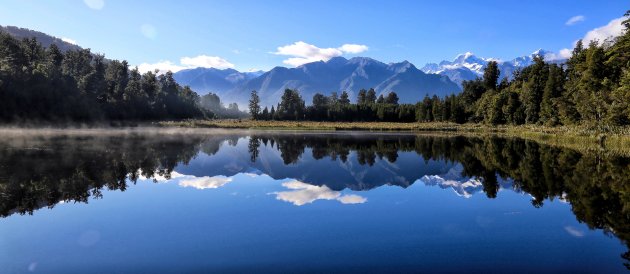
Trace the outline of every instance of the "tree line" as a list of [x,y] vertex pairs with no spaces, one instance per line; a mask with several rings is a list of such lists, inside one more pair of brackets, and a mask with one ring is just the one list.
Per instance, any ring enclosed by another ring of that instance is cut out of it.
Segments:
[[69,121],[86,122],[104,120],[151,120],[211,117],[212,113],[198,106],[199,96],[187,86],[182,87],[175,81],[171,72],[158,75],[156,72],[141,73],[137,68],[130,69],[127,61],[109,60],[100,54],[94,54],[88,49],[69,50],[62,52],[54,43],[45,49],[35,38],[19,40],[6,33],[0,32],[0,122],[44,121],[49,122],[65,122]]
[[[503,124],[517,125],[534,124],[551,126],[580,124],[593,125],[630,125],[630,31],[630,18],[622,22],[625,30],[621,36],[603,41],[590,41],[586,47],[581,40],[577,42],[570,58],[563,65],[545,61],[543,56],[535,56],[532,65],[515,72],[511,81],[506,78],[499,81],[500,73],[497,62],[492,61],[487,64],[483,76],[474,80],[463,82],[463,90],[460,94],[443,97],[427,96],[415,104],[398,104],[398,97],[394,91],[385,96],[381,95],[377,98],[374,89],[359,91],[355,104],[351,103],[345,91],[338,95],[336,91],[328,96],[318,93],[313,96],[312,105],[307,106],[297,90],[286,89],[278,105],[262,109],[257,92],[252,90],[249,108],[252,118],[262,120],[364,121],[419,122],[445,121],[460,123],[472,122],[496,125]],[[630,10],[625,15],[630,16]]]
[[286,89],[283,94],[280,101],[276,106],[261,108],[259,104],[260,99],[256,91],[252,91],[249,104],[249,110],[253,119],[262,120],[300,120],[323,121],[365,121],[412,122],[416,120],[415,115],[415,106],[411,104],[399,104],[399,98],[395,92],[391,92],[385,96],[381,95],[377,97],[374,89],[367,90],[363,89],[358,92],[357,103],[351,103],[348,92],[344,91],[339,95],[334,91],[329,97],[317,92],[313,97],[312,105],[306,106],[304,101],[300,94],[297,90],[290,89]]

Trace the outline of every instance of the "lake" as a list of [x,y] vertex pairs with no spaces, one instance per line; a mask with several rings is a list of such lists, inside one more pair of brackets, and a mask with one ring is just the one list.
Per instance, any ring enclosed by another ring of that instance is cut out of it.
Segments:
[[524,140],[493,137],[468,137],[439,134],[220,130],[155,132],[86,132],[67,134],[61,132],[0,134],[0,273],[240,273],[263,272],[291,273],[372,272],[488,272],[627,273],[630,232],[630,158],[601,152],[583,153]]

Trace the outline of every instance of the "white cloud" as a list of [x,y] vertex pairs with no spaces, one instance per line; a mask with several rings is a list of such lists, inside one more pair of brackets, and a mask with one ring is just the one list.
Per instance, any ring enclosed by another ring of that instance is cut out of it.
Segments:
[[101,10],[104,6],[105,5],[104,0],[84,0],[84,3],[90,8],[96,10]]
[[141,32],[145,37],[153,40],[154,39],[157,37],[157,31],[155,27],[153,25],[149,24],[142,24],[140,28]]
[[565,25],[570,26],[574,25],[585,20],[586,19],[585,16],[581,15],[577,15],[572,17],[566,21]]
[[221,176],[210,177],[206,176],[201,177],[187,176],[187,177],[179,181],[178,185],[184,187],[191,187],[202,190],[205,189],[215,189],[223,186],[228,183],[232,181],[232,178]]
[[139,179],[142,180],[153,180],[159,182],[166,182],[173,179],[189,176],[187,175],[181,174],[175,171],[171,171],[169,178],[165,178],[167,177],[157,174],[157,173],[153,175],[153,177],[148,178],[142,175],[143,172],[140,168],[137,173],[140,174]]
[[358,204],[365,203],[367,200],[367,198],[357,195],[349,194],[351,195],[345,195],[338,198],[336,199],[339,201],[343,204]]
[[154,63],[144,63],[137,65],[139,71],[144,72],[153,71],[157,69],[162,73],[169,71],[175,72],[186,69],[190,69],[199,67],[210,68],[224,69],[229,68],[233,68],[235,65],[222,58],[215,56],[200,55],[193,57],[182,57],[179,64],[166,60],[162,60],[158,62]]
[[292,203],[297,206],[301,206],[319,200],[336,200],[343,204],[357,204],[366,202],[367,198],[356,195],[342,195],[341,192],[332,190],[326,186],[318,186],[312,185],[295,180],[281,184],[281,185],[291,190],[289,191],[275,192],[276,199]]
[[352,44],[345,44],[338,48],[321,48],[301,41],[299,41],[292,44],[278,47],[276,52],[273,53],[277,55],[293,56],[283,61],[283,63],[294,66],[298,66],[307,63],[319,61],[326,61],[334,57],[340,56],[345,53],[354,54],[360,53],[368,50],[368,47],[364,45]]
[[67,43],[74,44],[72,45],[77,45],[77,44],[76,40],[70,39],[71,38],[62,37],[61,40]]
[[365,45],[353,44],[345,44],[338,48],[345,53],[356,54],[367,51],[368,49],[369,48]]
[[[234,179],[230,177],[220,176],[208,177],[210,176],[197,177],[193,175],[188,175],[179,173],[173,170],[168,177],[156,174],[150,178],[145,177],[141,175],[139,177],[140,180],[153,180],[157,182],[172,182],[177,180],[179,186],[186,187],[191,187],[202,190],[203,189],[213,189],[221,187],[230,182]],[[142,174],[142,170],[138,170],[138,174]]]
[[565,226],[564,228],[567,232],[568,233],[573,236],[576,237],[580,238],[585,236],[584,232],[583,231],[571,226]]
[[596,40],[602,42],[609,38],[619,36],[623,33],[624,27],[621,23],[627,18],[623,17],[614,19],[606,25],[592,30],[587,33],[582,40],[586,46],[591,41]]
[[[607,25],[600,27],[596,28],[586,33],[586,34],[581,40],[583,41],[585,48],[592,40],[596,40],[601,43],[602,42],[609,38],[614,37],[620,36],[624,31],[624,27],[622,23],[627,17],[621,17],[611,20]],[[566,59],[570,58],[572,54],[572,50],[568,48],[564,48],[557,53],[547,53],[545,56],[545,60],[549,60],[549,61]],[[567,25],[571,20],[575,18],[575,17],[567,21]],[[573,44],[574,48],[577,42],[576,40]]]
[[563,48],[565,49],[561,49],[558,53],[551,52],[547,52],[544,57],[546,61],[564,60],[570,58],[572,54],[572,50],[571,50],[567,48]]
[[169,71],[176,72],[181,70],[186,69],[186,67],[179,65],[176,64],[170,61],[158,61],[160,62],[152,63],[144,63],[137,65],[139,71],[142,72],[146,72],[151,71],[158,70],[162,73]]
[[200,55],[195,57],[182,57],[180,61],[184,66],[191,67],[217,68],[219,69],[232,68],[235,66],[233,64],[222,58],[215,56]]

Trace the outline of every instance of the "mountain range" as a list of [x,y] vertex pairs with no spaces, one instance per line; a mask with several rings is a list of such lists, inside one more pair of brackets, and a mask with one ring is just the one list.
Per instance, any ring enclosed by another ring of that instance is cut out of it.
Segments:
[[342,57],[336,57],[326,61],[319,61],[305,64],[294,68],[276,67],[267,72],[244,73],[229,69],[221,70],[202,68],[198,68],[179,71],[174,76],[179,83],[185,85],[190,85],[192,89],[202,94],[210,92],[217,93],[225,102],[235,102],[239,104],[246,104],[249,99],[251,90],[257,90],[261,98],[261,105],[266,106],[276,105],[281,97],[284,90],[288,88],[299,90],[304,99],[308,104],[315,93],[319,92],[327,95],[333,92],[347,91],[352,101],[356,100],[356,95],[360,89],[374,88],[378,95],[395,91],[400,98],[400,102],[415,103],[426,95],[434,95],[443,96],[459,92],[461,87],[444,75],[430,74],[423,72],[407,61],[387,64],[367,57],[356,57],[349,59]]
[[[462,82],[482,76],[485,68],[490,61],[498,61],[501,77],[511,77],[514,71],[531,65],[536,55],[546,55],[551,52],[540,49],[530,54],[507,61],[503,61],[493,58],[478,57],[469,52],[457,56],[451,61],[442,61],[438,63],[430,63],[419,69],[408,61],[387,64],[367,57],[356,57],[349,59],[342,57],[335,57],[327,61],[319,61],[305,64],[294,68],[276,67],[268,71],[240,72],[233,69],[197,68],[181,70],[173,74],[175,78],[181,85],[188,85],[199,94],[214,93],[218,94],[224,103],[237,102],[242,108],[246,106],[252,90],[258,91],[263,106],[277,105],[285,88],[298,89],[308,105],[314,94],[319,92],[327,95],[333,92],[348,91],[351,101],[356,101],[357,92],[361,89],[375,88],[377,95],[385,95],[392,91],[397,92],[401,103],[414,103],[420,100],[426,95],[434,95],[443,96],[460,92]],[[41,32],[12,26],[0,26],[0,31],[8,33],[20,39],[34,37],[45,47],[55,44],[63,51],[82,49],[77,45]],[[551,61],[559,63],[565,60]]]
[[[378,95],[396,91],[402,103],[414,103],[420,100],[426,95],[437,95],[441,97],[461,91],[462,82],[482,77],[488,62],[497,61],[501,73],[500,77],[511,79],[514,72],[532,64],[536,55],[546,56],[551,52],[540,49],[529,54],[507,61],[502,61],[498,59],[478,57],[469,52],[456,56],[454,60],[427,64],[420,70],[408,61],[387,64],[367,57],[355,57],[350,59],[336,57],[329,60],[309,63],[294,68],[276,67],[267,72],[241,72],[231,69],[222,70],[203,68],[187,69],[175,73],[175,79],[183,85],[190,85],[193,89],[202,94],[210,92],[216,93],[226,102],[235,102],[246,105],[252,90],[258,91],[263,107],[276,104],[286,88],[298,89],[308,104],[316,92],[327,94],[333,91],[347,91],[354,102],[359,89],[374,88]],[[554,62],[561,62],[564,60],[555,60]]]
[[[501,74],[500,75],[500,79],[505,77],[511,79],[515,71],[528,66],[532,64],[535,56],[548,56],[551,52],[540,49],[528,55],[515,58],[509,61],[502,61],[495,58],[484,58],[475,56],[473,53],[469,52],[457,55],[452,62],[444,60],[439,63],[430,63],[425,65],[421,70],[426,73],[438,74],[447,76],[461,87],[462,82],[468,80],[473,80],[478,77],[482,77],[485,69],[489,61],[496,61]],[[555,60],[551,62],[561,62],[564,60]]]

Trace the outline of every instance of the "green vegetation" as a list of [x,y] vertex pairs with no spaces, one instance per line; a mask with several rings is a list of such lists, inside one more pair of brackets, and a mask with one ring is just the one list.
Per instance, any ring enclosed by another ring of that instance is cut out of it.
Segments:
[[[355,122],[359,121],[374,122],[430,122],[479,123],[491,125],[543,125],[547,126],[576,125],[596,126],[605,131],[604,127],[630,125],[630,26],[630,18],[623,22],[625,29],[624,34],[611,40],[590,42],[587,48],[583,47],[582,41],[578,41],[571,58],[563,65],[545,62],[542,56],[537,56],[532,65],[514,73],[513,80],[504,79],[498,82],[500,73],[496,62],[489,62],[482,78],[463,82],[463,93],[442,98],[427,96],[416,104],[399,104],[397,94],[392,92],[377,99],[374,89],[359,91],[356,104],[349,103],[347,92],[342,92],[340,100],[334,91],[329,97],[319,93],[313,95],[312,106],[305,106],[304,101],[297,90],[287,89],[275,110],[258,112],[258,104],[250,105],[250,113],[255,113],[254,119],[265,120],[281,120],[336,121]],[[252,101],[258,102],[255,97],[256,93],[252,91]]]
[[[286,89],[277,106],[261,107],[258,92],[252,91],[248,114],[240,111],[235,102],[224,107],[218,95],[210,93],[201,98],[187,86],[183,87],[176,83],[171,72],[160,74],[149,72],[142,74],[136,68],[130,70],[126,61],[108,60],[102,55],[91,53],[89,49],[73,49],[63,52],[53,43],[46,49],[33,38],[20,41],[5,33],[0,33],[0,123],[17,123],[33,121],[54,122],[132,121],[222,118],[250,118],[266,121],[393,122],[391,123],[440,122],[464,124],[505,125],[576,126],[594,128],[605,134],[610,127],[630,125],[630,31],[630,18],[623,22],[626,31],[619,37],[604,41],[591,41],[586,48],[580,40],[576,45],[571,58],[563,65],[545,62],[542,56],[536,57],[532,65],[514,73],[512,81],[506,78],[499,81],[500,72],[496,62],[489,62],[482,78],[464,82],[462,93],[443,98],[426,96],[415,104],[401,104],[395,91],[378,97],[374,89],[358,91],[357,103],[351,103],[347,92],[334,92],[328,96],[318,93],[313,96],[312,105],[307,106],[297,90]],[[394,124],[377,128],[412,129],[425,126]]]
[[188,87],[182,87],[175,82],[171,72],[159,75],[149,72],[142,74],[136,68],[130,70],[126,61],[110,60],[99,54],[93,54],[89,49],[69,50],[63,53],[54,43],[45,49],[33,38],[20,41],[5,33],[0,32],[0,123],[17,123],[34,121],[53,122],[87,122],[107,120],[160,120],[164,119],[201,118],[213,115],[197,106],[198,95]]
[[491,136],[516,137],[532,140],[549,145],[571,148],[580,151],[603,151],[615,155],[621,155],[630,156],[630,127],[600,127],[571,125],[573,126],[556,126],[552,127],[540,125],[501,125],[495,126],[476,123],[459,124],[450,122],[423,122],[411,123],[389,122],[336,122],[314,121],[286,121],[232,120],[224,119],[220,120],[200,120],[166,121],[157,123],[158,126],[167,127],[208,128],[231,128],[272,130],[323,130],[332,131],[351,130],[420,132],[432,135],[442,135]]

